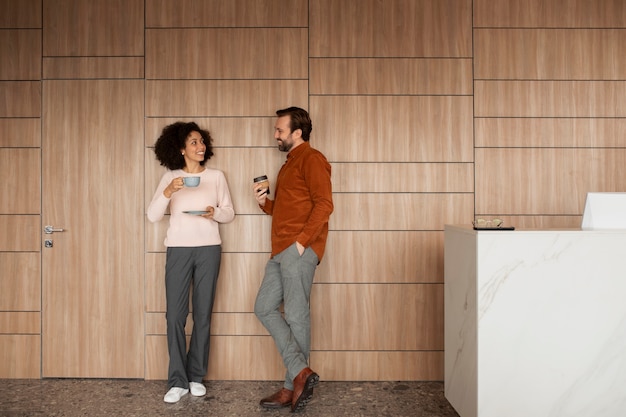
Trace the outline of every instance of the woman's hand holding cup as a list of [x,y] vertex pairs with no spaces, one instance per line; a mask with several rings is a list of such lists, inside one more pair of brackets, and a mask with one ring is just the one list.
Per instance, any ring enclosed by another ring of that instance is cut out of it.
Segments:
[[182,177],[178,177],[173,179],[163,192],[164,196],[167,198],[171,198],[172,194],[178,191],[183,188],[184,188],[184,181]]

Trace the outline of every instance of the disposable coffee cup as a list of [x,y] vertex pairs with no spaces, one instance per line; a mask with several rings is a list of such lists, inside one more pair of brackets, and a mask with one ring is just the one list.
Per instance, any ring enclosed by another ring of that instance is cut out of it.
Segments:
[[254,178],[253,182],[256,184],[260,184],[262,188],[266,189],[266,194],[270,194],[269,183],[268,177],[265,175],[264,175]]
[[199,185],[200,181],[200,177],[198,176],[195,176],[191,177],[183,177],[183,181],[185,186],[188,187],[196,187]]

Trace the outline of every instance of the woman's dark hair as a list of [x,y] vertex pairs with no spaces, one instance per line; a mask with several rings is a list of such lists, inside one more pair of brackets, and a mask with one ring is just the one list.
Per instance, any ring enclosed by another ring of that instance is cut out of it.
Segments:
[[199,133],[203,139],[206,147],[204,159],[200,164],[202,166],[214,155],[212,143],[213,140],[209,132],[200,128],[195,122],[175,122],[175,123],[165,126],[155,144],[154,152],[161,165],[171,170],[181,169],[185,167],[185,160],[182,151],[186,146],[186,142],[187,138],[191,132],[195,131]]
[[297,107],[288,107],[290,108],[283,109],[276,111],[277,116],[281,117],[289,115],[290,117],[290,128],[292,132],[300,128],[302,132],[302,138],[305,142],[309,141],[311,130],[312,132],[312,123],[308,112],[301,108]]

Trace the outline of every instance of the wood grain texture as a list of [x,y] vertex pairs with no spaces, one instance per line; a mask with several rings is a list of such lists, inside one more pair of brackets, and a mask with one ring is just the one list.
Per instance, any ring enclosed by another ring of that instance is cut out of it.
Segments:
[[443,193],[416,194],[410,193],[392,193],[388,194],[376,193],[357,193],[353,194],[338,194],[334,195],[335,210],[331,217],[329,225],[332,230],[396,230],[400,231],[419,230],[443,230],[445,224],[458,224],[471,222],[473,215],[473,195],[469,193],[465,194]]
[[[443,350],[443,284],[320,284],[314,286],[311,296],[311,330],[312,350],[353,351]],[[337,319],[341,317],[351,317],[353,325],[346,325],[346,321]]]
[[574,148],[626,148],[626,118],[477,118],[474,120],[475,126],[475,147],[545,147]]
[[182,116],[187,117],[220,116],[274,116],[276,109],[292,105],[307,108],[308,96],[308,82],[301,80],[165,80],[161,81],[146,81],[146,116],[163,117]]
[[2,378],[15,379],[39,379],[41,376],[40,366],[41,356],[41,340],[39,335],[11,334],[0,334],[0,344],[3,348],[0,351],[0,374]]
[[0,30],[0,56],[2,59],[2,65],[0,65],[0,79],[5,80],[38,80],[41,76],[41,54],[42,50],[41,41],[41,30],[25,29],[17,29],[15,30]]
[[40,214],[41,210],[41,168],[39,163],[41,156],[41,151],[37,148],[0,148],[0,178],[5,178],[3,189],[5,196],[10,196],[10,198],[2,198],[0,201],[0,214]]
[[383,2],[375,0],[364,0],[357,2],[350,2],[331,0],[311,0],[310,5],[310,14],[309,19],[311,44],[310,57],[471,57],[471,0],[443,0],[439,1],[421,0],[414,1],[402,0],[391,0]]
[[119,79],[144,79],[144,61],[143,57],[49,57],[43,59],[43,79],[92,79],[96,78]]
[[144,0],[55,0],[57,1],[43,1],[43,57],[81,56],[143,56],[144,50]]
[[155,29],[146,31],[146,79],[308,79],[308,32],[301,28],[236,28],[194,29]]
[[371,193],[378,192],[382,193],[397,192],[473,192],[473,165],[468,163],[361,163],[332,163],[332,179],[333,191],[339,193]]
[[17,148],[37,148],[41,146],[41,123],[39,118],[0,118],[0,148],[7,148],[13,147]]
[[550,215],[569,216],[582,214],[586,193],[590,191],[626,191],[626,179],[622,173],[623,167],[626,163],[626,149],[493,149],[476,149],[476,212],[500,215]]
[[624,80],[626,76],[626,56],[621,52],[626,41],[626,31],[619,29],[587,29],[583,30],[561,29],[475,29],[474,34],[475,79],[551,80]]
[[355,352],[345,351],[312,351],[310,360],[311,366],[324,380],[333,381],[438,381],[444,380],[444,359],[443,352],[433,351],[359,351]]
[[41,331],[41,319],[39,311],[0,311],[0,334],[31,334],[40,335]]
[[[311,96],[311,116],[317,123],[311,137],[311,145],[322,151],[331,162],[339,161],[346,162],[473,162],[472,111],[472,97],[467,96]],[[359,123],[346,123],[345,120],[359,120]]]
[[0,28],[42,28],[42,0],[21,0],[19,1],[4,1],[0,2]]
[[310,93],[318,95],[334,94],[419,95],[465,95],[472,94],[472,60],[464,58],[454,59],[383,58],[314,58],[309,60],[310,66]]
[[443,233],[438,231],[345,231],[331,230],[328,237],[326,253],[315,274],[315,283],[439,283],[443,283]]
[[0,252],[38,252],[41,247],[41,243],[40,238],[42,234],[40,227],[41,220],[39,215],[6,215],[0,214]]
[[0,100],[0,117],[16,118],[41,117],[41,83],[38,81],[0,81],[0,91],[4,92]]
[[626,81],[475,81],[475,116],[480,117],[608,117],[626,117]]
[[[146,27],[277,27],[307,27],[308,9],[308,0],[164,0],[146,0]],[[288,19],[277,19],[276,16],[288,16]]]
[[[0,252],[0,290],[0,311],[26,311],[37,312],[41,310],[41,269],[40,254],[37,252]],[[6,331],[0,331],[0,333],[6,333]]]
[[63,228],[65,232],[53,234],[54,248],[42,250],[42,330],[42,375],[46,377],[142,377],[144,373],[144,298],[144,269],[143,164],[137,162],[143,159],[143,82],[138,80],[55,80],[45,82],[42,150],[42,165],[43,181],[42,218],[46,224]]
[[[188,118],[184,117],[176,118],[167,117],[157,118],[146,118],[145,123],[145,144],[149,147],[153,147],[163,128],[172,123],[179,121],[187,122],[192,121],[196,122],[201,128],[209,130],[214,141],[212,145],[216,148],[230,147],[241,148],[248,148],[269,147],[276,150],[276,142],[273,136],[275,115],[264,117],[202,117]],[[216,150],[218,160],[220,151]]]
[[474,9],[474,27],[528,27],[543,28],[547,27],[554,28],[623,28],[626,24],[626,9],[622,0],[562,0],[555,2],[540,0],[530,0],[522,2],[515,0],[477,0],[473,1]]

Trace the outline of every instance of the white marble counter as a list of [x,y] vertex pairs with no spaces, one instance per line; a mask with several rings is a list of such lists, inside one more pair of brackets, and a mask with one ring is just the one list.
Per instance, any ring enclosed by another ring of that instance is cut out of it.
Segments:
[[462,417],[621,417],[626,416],[626,232],[567,230],[474,231],[471,226],[447,226],[445,233],[445,396]]

